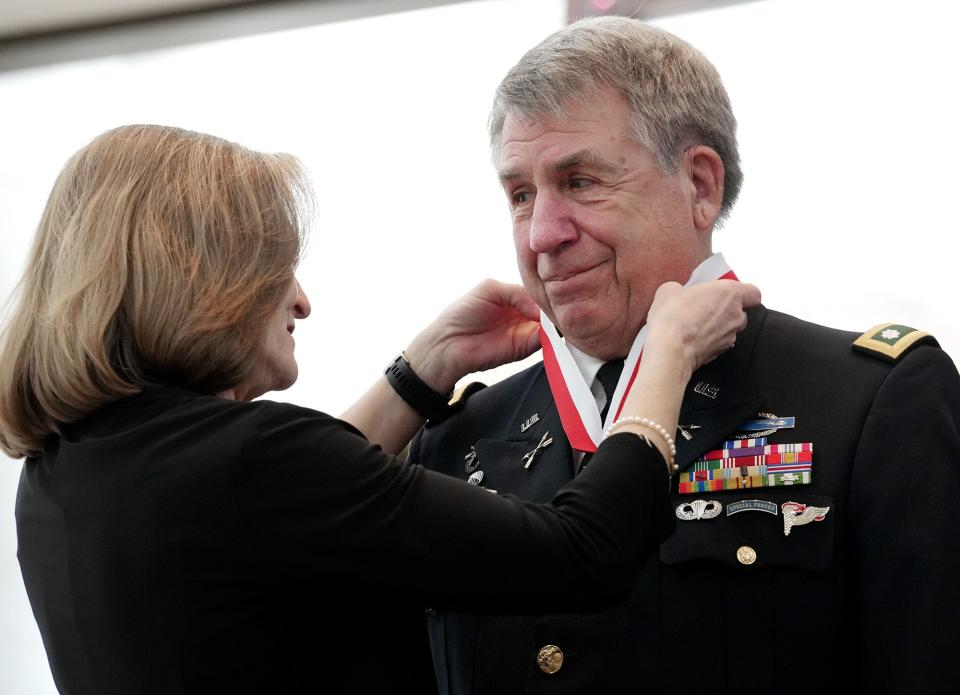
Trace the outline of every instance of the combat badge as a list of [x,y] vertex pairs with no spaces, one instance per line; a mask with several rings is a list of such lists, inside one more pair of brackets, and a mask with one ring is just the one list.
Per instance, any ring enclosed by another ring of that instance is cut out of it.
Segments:
[[831,507],[818,507],[810,506],[795,502],[785,502],[781,507],[783,515],[784,535],[789,536],[793,527],[808,524],[815,521],[823,521]]
[[789,429],[795,426],[795,417],[781,417],[768,413],[759,413],[757,418],[743,423],[737,428],[738,433],[733,435],[733,439],[739,439],[761,437],[765,437],[776,432],[780,429]]

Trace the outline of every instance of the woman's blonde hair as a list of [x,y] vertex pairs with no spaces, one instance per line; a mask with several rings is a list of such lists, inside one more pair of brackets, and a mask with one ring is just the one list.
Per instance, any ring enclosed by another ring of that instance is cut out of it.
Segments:
[[238,385],[253,367],[266,318],[277,308],[290,284],[303,244],[312,206],[310,188],[298,161],[289,155],[260,153],[209,135],[154,125],[131,125],[105,132],[73,156],[57,179],[38,228],[27,267],[0,339],[0,449],[15,458],[39,453],[47,436],[58,431],[58,423],[73,423],[110,402],[135,393],[150,383],[177,382],[212,394]]

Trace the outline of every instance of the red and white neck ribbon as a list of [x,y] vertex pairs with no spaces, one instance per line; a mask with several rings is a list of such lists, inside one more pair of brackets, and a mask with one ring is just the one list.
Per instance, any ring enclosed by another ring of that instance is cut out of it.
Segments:
[[[541,310],[541,325],[539,330],[545,367],[550,387],[567,437],[573,449],[585,452],[595,452],[601,440],[603,431],[619,417],[625,398],[635,380],[648,330],[646,324],[641,328],[624,362],[624,367],[613,395],[605,422],[600,422],[600,413],[593,395],[569,349],[548,317]],[[717,253],[708,258],[695,268],[685,286],[689,286],[718,279],[737,279],[721,254]]]

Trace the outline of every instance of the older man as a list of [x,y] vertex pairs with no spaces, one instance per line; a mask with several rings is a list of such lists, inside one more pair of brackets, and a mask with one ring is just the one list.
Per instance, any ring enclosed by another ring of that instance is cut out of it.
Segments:
[[[628,604],[599,614],[511,618],[430,612],[430,634],[441,693],[500,695],[512,693],[689,693],[856,692],[947,692],[960,682],[956,649],[960,642],[960,376],[929,335],[905,326],[879,326],[861,335],[824,328],[761,307],[731,350],[699,371],[690,382],[676,436],[679,471],[672,483],[679,529],[643,571]],[[500,84],[490,122],[494,157],[512,213],[517,258],[524,284],[543,309],[544,361],[469,398],[458,414],[423,430],[411,447],[411,460],[501,492],[544,501],[583,467],[616,414],[642,352],[646,317],[656,288],[667,280],[688,283],[736,275],[711,248],[712,230],[729,212],[741,185],[734,117],[718,74],[702,54],[670,34],[626,18],[584,20],[553,35],[523,57]]]

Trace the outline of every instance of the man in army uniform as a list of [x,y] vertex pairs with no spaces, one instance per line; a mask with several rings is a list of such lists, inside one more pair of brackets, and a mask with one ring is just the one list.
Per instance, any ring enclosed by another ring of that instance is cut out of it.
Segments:
[[[599,614],[505,617],[430,612],[429,630],[441,693],[499,695],[515,693],[626,693],[919,692],[948,692],[960,686],[960,540],[960,376],[929,335],[905,326],[878,326],[861,336],[818,326],[760,307],[731,350],[693,375],[681,413],[672,493],[679,527],[642,572],[629,603]],[[583,467],[616,413],[641,354],[647,312],[659,284],[736,277],[710,243],[712,231],[734,204],[741,182],[733,113],[714,66],[684,41],[631,19],[609,18],[580,21],[545,40],[523,57],[499,85],[490,122],[494,157],[512,213],[517,258],[524,284],[543,310],[544,362],[471,396],[454,416],[424,429],[411,446],[410,460],[503,493],[543,502]]]

